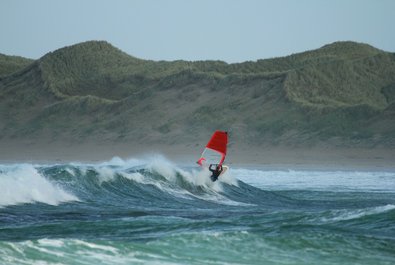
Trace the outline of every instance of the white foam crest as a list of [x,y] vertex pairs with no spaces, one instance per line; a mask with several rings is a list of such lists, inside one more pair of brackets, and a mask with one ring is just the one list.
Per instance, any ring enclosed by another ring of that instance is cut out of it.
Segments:
[[40,202],[52,205],[57,205],[63,202],[74,201],[79,201],[77,197],[64,191],[58,186],[52,183],[38,173],[38,172],[32,165],[22,164],[6,168],[2,167],[2,171],[0,174],[0,207],[1,207],[26,203]]
[[176,173],[177,173],[175,165],[160,155],[157,155],[153,156],[149,163],[148,167],[151,172],[154,173],[156,172],[170,181],[174,181],[176,178]]
[[131,173],[127,173],[123,172],[119,174],[121,175],[127,179],[140,183],[144,183],[144,181],[145,177],[140,173],[139,172]]
[[76,173],[75,170],[74,170],[70,168],[67,168],[64,170],[72,176],[75,176]]
[[104,182],[106,182],[114,180],[116,173],[117,172],[113,169],[109,167],[105,166],[102,166],[95,168],[95,170],[98,174],[98,180],[101,185]]
[[94,169],[98,174],[98,180],[101,185],[104,182],[109,182],[114,180],[117,174],[126,178],[142,184],[151,184],[159,187],[157,184],[157,180],[150,179],[138,172],[132,173],[125,172],[131,168],[142,166],[147,168],[151,173],[155,173],[159,174],[167,179],[169,182],[175,182],[177,169],[175,165],[160,155],[154,155],[147,160],[144,160],[131,158],[124,160],[118,157],[113,158],[107,162],[103,162],[99,164],[88,165],[80,165],[79,167],[82,173],[86,174],[88,169]]
[[115,166],[123,169],[137,166],[145,164],[145,161],[140,159],[132,158],[123,159],[119,157],[115,156],[117,157],[114,157],[109,161],[102,162],[97,165],[100,166]]
[[330,216],[321,218],[321,221],[326,222],[332,222],[347,220],[357,219],[366,216],[378,214],[386,212],[395,209],[395,205],[389,204],[388,205],[373,207],[355,210],[335,210],[331,211]]
[[212,182],[209,178],[209,174],[210,174],[208,170],[202,171],[195,171],[189,172],[178,167],[167,159],[160,155],[155,155],[150,161],[148,165],[149,170],[153,173],[156,173],[164,177],[168,181],[172,183],[176,182],[176,177],[177,173],[186,181],[194,185],[200,186],[204,186],[208,187]]
[[119,253],[118,252],[117,249],[111,246],[107,246],[93,243],[88,242],[76,239],[74,242],[75,244],[80,245],[87,247],[91,249],[97,249],[114,253],[115,254]]
[[134,180],[138,182],[142,182],[142,178],[136,174],[129,174],[125,172],[125,170],[135,166],[144,165],[145,163],[144,161],[137,159],[131,158],[124,160],[118,157],[113,157],[110,161],[102,162],[98,164],[92,164],[87,166],[85,165],[80,165],[79,168],[81,169],[83,174],[86,174],[89,168],[93,168],[98,174],[98,180],[101,185],[104,182],[109,182],[114,180],[117,174],[119,174],[129,179]]
[[105,161],[95,162],[89,163],[85,163],[76,161],[69,163],[69,165],[77,167],[81,167],[89,166],[87,167],[107,166],[128,167],[130,167],[140,165],[144,163],[144,160],[133,158],[131,158],[123,159],[117,156],[116,156],[109,159],[111,160]]
[[42,238],[44,239],[40,239],[39,238],[38,243],[43,246],[56,247],[62,247],[64,246],[64,242],[62,240],[56,239],[52,239]]
[[159,180],[147,177],[142,174],[138,172],[129,173],[125,172],[123,168],[107,168],[111,170],[105,173],[108,175],[114,174],[105,180],[107,181],[112,180],[115,174],[116,173],[125,178],[145,185],[151,185],[156,187],[161,190],[174,196],[189,199],[191,194],[186,190],[182,189],[176,189],[176,187],[172,186],[176,179],[176,174],[179,169],[173,164],[162,156],[159,155],[155,155],[148,161],[143,162],[139,160],[141,164],[146,165],[147,169],[152,173],[157,173],[164,177],[166,181]]
[[274,171],[270,170],[253,170],[238,168],[240,169],[232,169],[232,174],[238,179],[251,185],[268,190],[293,190],[297,189],[318,190],[348,191],[395,192],[395,172],[371,172],[365,171],[361,172],[357,171],[320,171],[314,170],[310,171],[302,170],[286,170],[282,171],[278,170]]

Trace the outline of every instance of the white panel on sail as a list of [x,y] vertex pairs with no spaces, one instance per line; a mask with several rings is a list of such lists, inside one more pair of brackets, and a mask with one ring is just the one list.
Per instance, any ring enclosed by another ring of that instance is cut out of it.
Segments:
[[223,154],[217,151],[213,150],[209,148],[205,148],[203,153],[201,157],[205,159],[202,161],[203,165],[207,166],[207,167],[211,164],[218,164],[222,161],[223,157]]

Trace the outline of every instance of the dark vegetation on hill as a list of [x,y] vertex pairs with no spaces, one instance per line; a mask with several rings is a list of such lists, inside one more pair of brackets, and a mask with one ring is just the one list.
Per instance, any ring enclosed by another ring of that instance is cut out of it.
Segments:
[[315,50],[278,58],[233,64],[217,61],[152,61],[135,58],[102,41],[89,41],[54,51],[35,61],[18,57],[0,55],[0,140],[15,139],[26,139],[52,141],[122,141],[151,144],[200,144],[216,129],[229,130],[234,144],[248,146],[278,145],[297,146],[322,145],[372,147],[376,146],[395,147],[395,54],[382,51],[365,44],[350,42],[337,42]]

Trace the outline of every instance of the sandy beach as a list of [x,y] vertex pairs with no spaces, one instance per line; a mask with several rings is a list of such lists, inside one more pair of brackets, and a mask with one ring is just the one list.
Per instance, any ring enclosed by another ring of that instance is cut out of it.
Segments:
[[[84,162],[94,162],[107,161],[115,157],[119,157],[123,159],[132,158],[144,158],[160,155],[180,165],[193,165],[199,156],[204,146],[170,145],[156,145],[150,146],[131,143],[111,143],[105,142],[95,143],[91,142],[75,143],[56,142],[52,143],[42,143],[23,141],[2,141],[0,145],[0,163],[13,163],[17,162],[36,163],[45,163],[49,162],[64,163],[77,161]],[[376,149],[350,148],[301,148],[267,147],[257,148],[232,146],[228,150],[228,155],[226,159],[226,164],[236,167],[240,166],[263,167],[270,169],[337,169],[380,170],[395,169],[395,150],[375,148]]]

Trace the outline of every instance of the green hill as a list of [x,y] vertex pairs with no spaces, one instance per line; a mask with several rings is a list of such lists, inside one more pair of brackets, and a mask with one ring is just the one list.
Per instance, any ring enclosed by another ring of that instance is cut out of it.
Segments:
[[[372,147],[376,146],[395,147],[395,54],[382,51],[365,44],[350,42],[337,42],[315,50],[278,58],[233,64],[217,61],[175,62],[142,60],[131,56],[103,41],[89,41],[54,51],[35,61],[18,58],[13,60],[0,58],[0,111],[0,139],[38,139],[48,141],[82,141],[86,140],[119,141],[154,144],[198,143],[216,128],[230,131],[233,141],[245,146],[274,145],[311,146],[319,144]],[[14,63],[3,63],[9,60]]]

